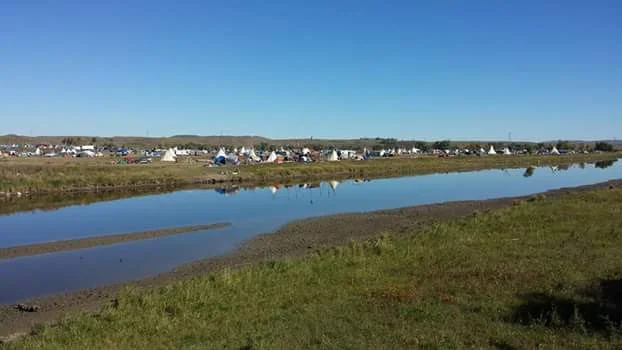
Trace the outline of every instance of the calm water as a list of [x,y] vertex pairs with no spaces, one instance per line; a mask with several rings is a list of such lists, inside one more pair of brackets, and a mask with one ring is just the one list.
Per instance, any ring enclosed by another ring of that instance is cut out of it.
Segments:
[[292,220],[335,213],[367,211],[448,201],[486,199],[529,194],[562,187],[577,186],[622,178],[622,162],[616,162],[611,165],[597,167],[592,164],[571,166],[567,169],[536,168],[531,175],[523,169],[497,170],[432,175],[376,180],[369,182],[357,181],[325,182],[316,187],[298,186],[274,188],[243,189],[233,192],[210,190],[186,190],[159,195],[152,195],[64,208],[52,211],[38,211],[0,216],[0,247],[6,247],[108,234],[113,234],[188,225],[222,222],[232,222],[232,227],[74,251],[0,260],[0,303],[10,303],[27,298],[85,288],[153,275],[191,261],[228,252],[241,242],[259,233],[270,232]]

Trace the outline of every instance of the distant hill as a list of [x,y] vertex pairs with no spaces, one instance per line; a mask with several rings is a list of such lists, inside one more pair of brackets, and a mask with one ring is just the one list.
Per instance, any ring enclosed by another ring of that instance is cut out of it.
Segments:
[[[356,149],[380,147],[413,147],[416,143],[426,141],[385,139],[378,138],[342,139],[274,139],[258,136],[233,136],[229,135],[213,136],[189,135],[176,135],[169,137],[151,137],[117,136],[110,137],[88,136],[38,136],[34,137],[10,134],[0,136],[0,144],[62,144],[64,139],[73,138],[77,144],[88,144],[93,143],[142,148],[155,147],[167,147],[187,145],[200,145],[206,147],[230,146],[235,147],[256,147],[262,144],[273,145],[278,147],[285,146],[302,147],[306,146],[319,147],[335,147],[345,149]],[[469,141],[451,140],[452,146],[467,147],[473,145],[484,145],[492,144],[499,145],[509,143],[505,141]],[[593,144],[597,141],[572,140],[570,144]],[[613,144],[618,148],[622,148],[622,140],[604,140]],[[536,142],[526,142],[516,141],[512,143],[527,144],[533,144]],[[547,144],[556,144],[558,140],[541,142]]]

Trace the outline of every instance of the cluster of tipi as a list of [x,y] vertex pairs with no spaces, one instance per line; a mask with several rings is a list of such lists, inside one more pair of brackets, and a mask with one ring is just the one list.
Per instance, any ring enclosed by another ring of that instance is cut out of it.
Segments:
[[[239,159],[238,155],[243,156],[251,162],[275,163],[278,159],[278,154],[274,151],[270,152],[267,158],[262,160],[262,158],[257,155],[254,149],[247,150],[244,146],[239,151],[236,149],[232,153],[227,154],[224,148],[221,148],[213,159],[214,163],[217,164],[233,163],[235,164],[239,163]],[[176,155],[173,149],[169,148],[161,158],[161,161],[170,162],[176,162]],[[337,153],[334,149],[327,157],[327,161],[335,161],[340,160]],[[303,148],[301,154],[304,157],[308,157],[311,152],[309,148]]]
[[[479,153],[481,154],[496,155],[498,154],[494,148],[495,147],[491,145],[489,151],[487,152],[482,148],[480,148]],[[502,153],[502,154],[507,155],[512,155],[512,153],[509,149],[508,147],[504,147]],[[551,154],[555,155],[559,155],[560,154],[559,150],[555,147],[553,147],[550,153]]]

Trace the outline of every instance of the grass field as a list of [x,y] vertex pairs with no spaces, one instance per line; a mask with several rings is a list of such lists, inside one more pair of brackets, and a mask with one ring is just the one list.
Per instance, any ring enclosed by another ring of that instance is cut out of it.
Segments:
[[69,318],[52,327],[40,327],[31,335],[3,347],[19,349],[142,349],[165,348],[295,349],[300,348],[360,349],[433,348],[443,349],[472,348],[520,349],[621,348],[622,342],[622,188],[566,193],[554,198],[539,197],[517,202],[511,207],[438,223],[407,235],[391,236],[390,232],[374,240],[321,250],[303,259],[276,261],[178,282],[155,290],[127,289],[109,306],[94,316],[85,315]]
[[255,184],[278,183],[295,180],[326,180],[357,177],[375,177],[422,174],[441,172],[464,171],[491,168],[525,167],[535,165],[557,165],[617,158],[621,153],[602,153],[598,154],[554,156],[498,156],[439,158],[435,157],[378,159],[371,161],[322,162],[310,164],[293,163],[281,164],[264,164],[249,166],[214,168],[206,167],[205,163],[187,160],[172,164],[156,161],[151,164],[117,165],[112,158],[94,159],[65,159],[19,158],[0,159],[0,192],[24,192],[29,193],[58,192],[151,186],[173,186],[217,182],[229,182]]

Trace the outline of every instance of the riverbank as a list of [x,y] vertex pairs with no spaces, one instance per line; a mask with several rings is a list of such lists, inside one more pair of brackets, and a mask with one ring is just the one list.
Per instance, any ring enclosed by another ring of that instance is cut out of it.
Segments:
[[[40,329],[38,334],[12,346],[44,347],[48,346],[84,348],[146,346],[149,339],[171,346],[243,346],[249,342],[257,348],[272,348],[287,344],[294,347],[369,347],[391,344],[395,347],[409,347],[443,343],[455,346],[491,346],[495,343],[521,347],[538,342],[560,347],[610,344],[618,339],[613,329],[595,324],[591,314],[583,314],[583,306],[600,301],[581,295],[579,289],[590,286],[599,287],[599,279],[615,281],[622,266],[618,266],[620,247],[621,180],[604,184],[550,192],[537,196],[439,204],[370,213],[340,215],[299,221],[286,226],[275,233],[260,236],[248,242],[232,254],[191,264],[152,279],[35,300],[42,309],[37,313],[21,313],[8,306],[0,308],[0,334],[5,335],[26,330],[33,324],[57,319],[62,313],[96,309],[114,299],[115,303],[104,308],[99,317],[85,316],[69,319],[57,327]],[[541,292],[580,308],[575,321],[584,324],[585,332],[563,322],[552,327],[548,323],[523,325],[525,316],[520,305],[540,300],[527,300],[527,295]],[[150,329],[161,329],[152,337],[145,336]],[[235,310],[244,305],[244,317]],[[132,287],[117,295],[122,286]],[[392,238],[377,238],[387,232]],[[192,322],[192,314],[202,316]],[[284,325],[292,326],[284,333]]]
[[173,164],[156,161],[150,164],[130,164],[118,165],[112,158],[94,159],[72,158],[68,159],[20,158],[0,159],[0,194],[4,197],[26,196],[40,194],[46,194],[119,190],[135,190],[141,188],[163,187],[168,188],[179,186],[209,184],[238,184],[251,185],[278,184],[284,182],[334,180],[349,178],[380,177],[427,174],[442,172],[470,171],[494,168],[511,168],[548,165],[553,166],[618,159],[621,153],[594,153],[556,156],[468,156],[442,158],[427,156],[415,158],[388,158],[365,161],[322,162],[309,164],[298,163],[246,165],[237,167],[207,167],[206,163],[189,158]]

